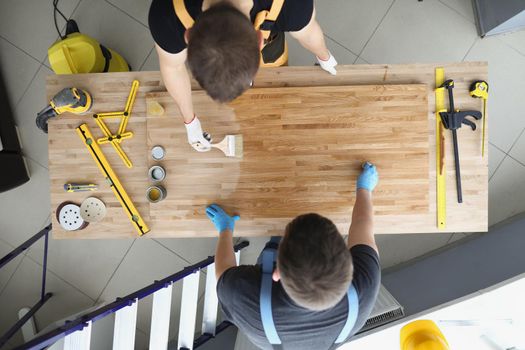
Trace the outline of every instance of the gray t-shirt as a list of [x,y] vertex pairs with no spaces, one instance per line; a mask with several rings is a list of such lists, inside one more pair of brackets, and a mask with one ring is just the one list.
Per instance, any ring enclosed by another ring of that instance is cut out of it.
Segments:
[[[311,349],[320,350],[337,348],[334,344],[346,321],[348,312],[348,303],[346,295],[334,308],[321,311],[313,311],[300,307],[285,292],[280,282],[274,283],[272,290],[272,311],[274,322],[284,350],[306,350]],[[254,344],[262,349],[273,349],[265,335],[260,315],[260,308],[259,301],[261,278],[261,269],[260,265],[233,267],[224,272],[217,284],[217,291],[220,304],[227,320],[236,325],[250,340]],[[350,249],[354,266],[353,283],[357,291],[359,299],[359,314],[355,325],[346,341],[364,326],[374,305],[380,286],[380,266],[378,254],[370,247],[366,245],[357,245]]]

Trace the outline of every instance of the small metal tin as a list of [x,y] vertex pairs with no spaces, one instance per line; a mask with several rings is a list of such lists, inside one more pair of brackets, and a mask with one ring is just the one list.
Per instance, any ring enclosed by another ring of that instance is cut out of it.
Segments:
[[149,202],[152,203],[156,203],[161,201],[165,198],[167,194],[166,190],[163,186],[157,185],[152,185],[154,186],[150,186],[147,190],[146,196]]
[[154,182],[159,182],[165,179],[166,175],[166,173],[163,167],[156,165],[150,168],[148,173],[149,177],[150,180]]
[[154,146],[151,150],[151,155],[154,160],[158,161],[163,159],[165,155],[165,151],[163,147],[158,145],[156,146]]

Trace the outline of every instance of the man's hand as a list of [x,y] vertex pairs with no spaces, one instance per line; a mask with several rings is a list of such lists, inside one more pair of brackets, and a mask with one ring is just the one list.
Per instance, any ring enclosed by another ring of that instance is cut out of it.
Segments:
[[378,174],[375,165],[368,162],[362,164],[363,170],[358,178],[357,183],[357,189],[365,189],[372,193],[378,182]]
[[215,204],[212,204],[206,208],[206,213],[208,217],[212,222],[215,226],[219,233],[220,234],[226,230],[233,232],[234,228],[235,221],[239,220],[240,216],[236,215],[232,217],[227,214],[222,208]]
[[211,145],[209,140],[204,137],[202,129],[201,124],[196,115],[190,123],[185,123],[187,134],[188,143],[196,150],[199,152],[205,152],[211,150]]
[[337,72],[335,68],[338,64],[334,56],[329,51],[329,58],[326,60],[322,60],[318,57],[316,56],[318,62],[321,68],[326,71],[333,75],[337,75]]

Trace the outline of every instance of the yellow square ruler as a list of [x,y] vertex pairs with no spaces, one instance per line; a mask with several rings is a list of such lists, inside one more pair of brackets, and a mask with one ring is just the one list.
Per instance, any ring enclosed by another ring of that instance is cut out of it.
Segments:
[[76,128],[77,133],[88,149],[103,175],[108,182],[115,195],[121,204],[131,222],[137,231],[141,236],[150,230],[142,218],[126,192],[102,151],[93,137],[87,125],[88,124],[83,124]]
[[445,79],[444,69],[441,67],[435,68],[435,100],[436,130],[436,200],[437,225],[439,229],[444,229],[446,225],[446,188],[445,149],[444,127],[439,113],[447,111],[445,104],[445,89],[443,86]]
[[[133,132],[125,132],[126,128],[139,87],[139,80],[133,80],[132,87],[127,100],[124,111],[99,113],[93,115],[93,117],[105,136],[105,137],[97,139],[97,143],[100,144],[110,143],[128,168],[132,168],[132,163],[120,145],[123,140],[133,137]],[[121,120],[117,133],[113,134],[104,122],[104,119],[112,119],[114,118],[120,118]]]

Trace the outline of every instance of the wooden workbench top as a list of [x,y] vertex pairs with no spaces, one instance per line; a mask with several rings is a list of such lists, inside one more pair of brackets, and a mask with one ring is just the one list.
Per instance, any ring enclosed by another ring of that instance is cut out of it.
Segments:
[[[63,115],[50,122],[49,143],[49,170],[51,182],[51,209],[54,227],[53,238],[112,238],[135,237],[136,233],[118,202],[105,182],[87,150],[73,130],[80,124],[86,122],[95,136],[103,136],[89,116]],[[73,86],[88,90],[94,97],[94,107],[92,112],[122,111],[133,79],[137,79],[141,84],[129,123],[128,129],[134,132],[134,138],[123,141],[123,147],[135,166],[131,169],[127,169],[111,147],[103,144],[102,149],[144,219],[152,227],[152,231],[143,237],[200,237],[217,235],[205,217],[189,218],[185,225],[170,224],[156,219],[156,213],[145,199],[145,189],[148,185],[147,172],[149,164],[148,132],[146,113],[146,93],[165,91],[159,72],[132,72],[124,73],[49,76],[47,82],[47,93],[50,97],[64,87]],[[376,233],[414,233],[437,232],[435,213],[435,187],[434,72],[435,64],[415,64],[411,65],[367,65],[339,66],[337,77],[333,77],[315,67],[286,67],[271,69],[261,69],[255,81],[255,87],[289,87],[406,84],[423,84],[427,85],[428,113],[428,163],[424,168],[428,169],[428,209],[389,215],[381,211],[376,217]],[[463,128],[458,131],[459,136],[464,204],[457,204],[451,138],[448,131],[446,137],[447,198],[447,226],[444,232],[479,232],[487,230],[488,162],[486,156],[483,160],[480,154],[481,132]],[[61,229],[55,218],[55,210],[61,202],[70,201],[80,204],[88,195],[84,193],[65,193],[62,187],[65,182],[97,182],[100,190],[92,194],[104,201],[109,209],[103,221],[80,231],[68,232]],[[468,87],[471,81],[480,79],[487,80],[487,64],[480,62],[438,65],[445,68],[446,77],[456,80],[455,101],[458,108],[481,110],[481,102],[468,96]],[[287,218],[268,220],[248,215],[236,225],[237,235],[252,236],[282,234]],[[346,220],[338,215],[335,219],[342,233],[346,233],[350,222],[351,206]],[[384,202],[379,201],[379,207],[385,209]],[[329,212],[318,210],[329,217]],[[193,82],[195,91],[200,89]],[[116,128],[116,123],[109,127]]]

